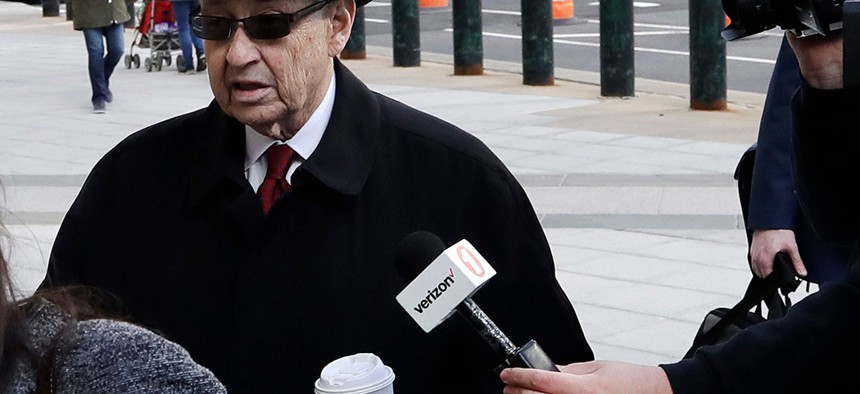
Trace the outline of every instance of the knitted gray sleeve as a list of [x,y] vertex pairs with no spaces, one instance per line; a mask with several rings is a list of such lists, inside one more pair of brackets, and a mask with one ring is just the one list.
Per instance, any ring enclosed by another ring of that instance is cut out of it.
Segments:
[[178,345],[144,328],[119,321],[97,319],[80,322],[76,325],[74,335],[65,343],[60,345],[55,371],[57,371],[55,393],[194,393],[226,393],[226,389],[209,370],[193,361],[188,352]]

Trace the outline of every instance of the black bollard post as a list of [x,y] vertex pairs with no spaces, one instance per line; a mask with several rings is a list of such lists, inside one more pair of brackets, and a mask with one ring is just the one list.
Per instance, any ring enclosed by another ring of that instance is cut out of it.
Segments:
[[360,7],[356,9],[355,18],[350,37],[344,49],[340,55],[341,59],[366,59],[366,53],[365,22],[365,16],[364,7]]
[[43,17],[55,17],[60,15],[60,0],[42,0],[42,5]]
[[689,5],[690,37],[690,85],[691,93],[690,108],[696,110],[723,110],[727,108],[726,97],[727,93],[726,70],[726,41],[721,37],[721,32],[725,26],[725,15],[721,5],[721,0],[690,0]]
[[73,0],[66,0],[66,20],[68,21],[72,21],[74,17],[73,6]]
[[483,60],[481,0],[453,0],[453,17],[454,75],[483,75]]
[[554,80],[553,29],[551,0],[521,0],[522,26],[523,78],[525,85],[554,85]]
[[634,96],[635,77],[634,64],[633,6],[632,0],[601,0],[599,6],[600,28],[600,71],[601,95],[611,97],[627,97]]
[[393,48],[394,66],[401,67],[409,67],[420,66],[420,29],[418,0],[393,0],[391,6],[393,30]]

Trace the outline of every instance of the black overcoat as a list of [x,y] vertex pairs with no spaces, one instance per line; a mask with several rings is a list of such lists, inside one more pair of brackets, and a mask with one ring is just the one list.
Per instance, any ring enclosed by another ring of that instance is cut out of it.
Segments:
[[408,283],[395,272],[393,253],[399,241],[412,231],[427,230],[439,235],[447,245],[467,238],[499,272],[474,298],[517,346],[535,338],[558,364],[594,358],[571,305],[556,280],[550,249],[526,193],[503,164],[477,139],[447,123],[373,92],[336,60],[335,70],[337,90],[332,118],[317,149],[294,174],[292,190],[264,217],[259,200],[244,176],[244,126],[222,112],[216,103],[136,132],[113,149],[96,165],[64,220],[54,245],[44,286],[77,283],[97,286],[119,295],[135,318],[187,348],[196,361],[211,369],[232,393],[310,392],[323,366],[336,358],[360,352],[372,352],[394,369],[396,393],[500,392],[502,386],[493,369],[500,360],[462,318],[454,316],[427,335],[396,302],[395,297]]

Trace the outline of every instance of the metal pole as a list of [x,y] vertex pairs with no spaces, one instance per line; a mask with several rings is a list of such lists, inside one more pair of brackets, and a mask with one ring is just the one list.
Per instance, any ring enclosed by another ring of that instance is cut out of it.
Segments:
[[634,67],[633,5],[631,0],[601,0],[599,7],[600,29],[600,69],[601,95],[612,97],[627,97],[634,96],[635,75]]
[[68,21],[72,21],[74,17],[73,8],[73,0],[66,0],[66,20]]
[[55,17],[60,15],[60,4],[59,0],[42,0],[42,5],[43,17]]
[[394,66],[403,67],[409,67],[420,66],[420,29],[418,0],[393,0],[391,6],[393,30],[393,48]]
[[356,9],[355,19],[352,28],[350,37],[345,47],[340,56],[343,59],[366,59],[365,19],[364,7],[360,7]]
[[720,34],[725,26],[725,16],[721,4],[721,0],[690,0],[689,5],[690,35],[690,84],[691,94],[690,107],[695,110],[723,110],[727,108],[726,99],[727,92],[726,73],[726,43]]
[[483,75],[483,54],[482,35],[481,0],[453,0],[453,6],[454,70],[454,75]]
[[553,30],[551,0],[521,0],[522,26],[523,76],[524,85],[554,85]]

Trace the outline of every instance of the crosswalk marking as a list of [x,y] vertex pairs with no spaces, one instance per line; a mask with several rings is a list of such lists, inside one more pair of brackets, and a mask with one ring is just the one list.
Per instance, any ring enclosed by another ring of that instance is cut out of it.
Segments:
[[[633,3],[633,7],[638,8],[648,8],[659,7],[660,5],[659,3],[645,2],[638,2],[634,1]],[[600,4],[599,1],[597,2],[593,2],[587,4],[590,6],[597,6]]]

